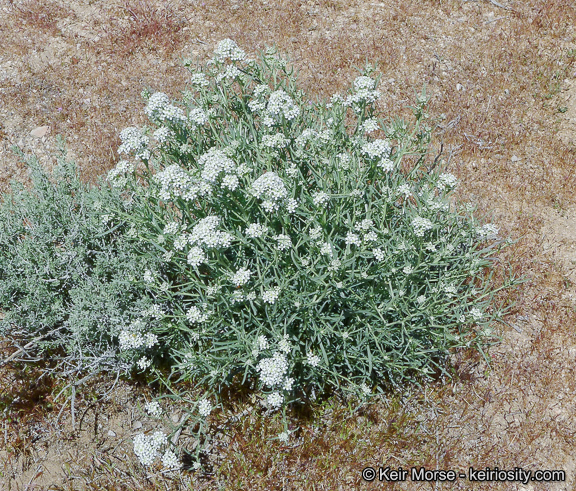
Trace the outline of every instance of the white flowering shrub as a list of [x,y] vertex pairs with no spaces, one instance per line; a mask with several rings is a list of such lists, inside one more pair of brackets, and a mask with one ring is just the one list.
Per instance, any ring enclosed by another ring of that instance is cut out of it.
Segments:
[[[413,122],[381,119],[377,114],[378,79],[369,65],[344,94],[336,94],[328,101],[310,101],[299,88],[289,64],[270,49],[252,61],[231,39],[220,42],[212,59],[191,69],[190,85],[182,101],[172,101],[164,93],[144,94],[150,127],[122,130],[119,164],[106,175],[111,187],[82,192],[38,180],[43,199],[27,194],[24,209],[10,197],[0,210],[0,305],[7,313],[3,328],[17,322],[41,332],[63,325],[69,334],[59,344],[79,347],[79,354],[106,353],[134,371],[152,375],[176,392],[178,381],[192,381],[207,391],[194,405],[189,422],[204,431],[224,386],[245,383],[262,392],[262,403],[272,412],[333,389],[351,390],[363,399],[396,383],[419,382],[449,371],[447,362],[453,349],[473,347],[481,351],[493,338],[491,328],[506,310],[493,302],[497,290],[490,281],[491,254],[504,244],[493,224],[479,224],[471,209],[449,204],[457,179],[428,156],[432,132],[427,123],[425,93],[416,100]],[[163,450],[164,467],[178,468],[178,458],[159,434],[138,437],[134,449],[143,464],[151,465]],[[152,417],[161,417],[161,406],[148,403],[145,408]],[[285,443],[290,435],[286,425],[278,440]],[[499,289],[511,287],[517,280],[509,279]]]
[[[224,40],[207,63],[191,69],[191,85],[182,102],[171,102],[163,93],[145,94],[152,128],[125,131],[130,138],[121,148],[130,149],[135,162],[145,162],[148,172],[120,184],[136,195],[137,206],[129,217],[140,236],[166,261],[149,287],[164,310],[164,322],[153,331],[157,338],[139,338],[138,343],[157,341],[169,347],[173,368],[184,379],[200,382],[216,393],[225,385],[236,382],[253,383],[263,391],[263,403],[273,409],[333,387],[352,388],[363,396],[386,384],[426,378],[444,370],[451,349],[485,345],[491,324],[503,313],[492,304],[485,273],[492,263],[487,255],[498,230],[492,225],[479,226],[471,213],[449,206],[449,195],[457,184],[455,176],[426,165],[431,132],[425,123],[426,95],[420,96],[414,109],[415,122],[384,121],[377,116],[378,82],[369,66],[345,94],[333,96],[330,102],[311,102],[298,87],[287,62],[269,50],[253,61],[232,41]],[[143,145],[147,132],[155,132],[158,145]],[[109,177],[114,184],[125,174],[114,170]]]

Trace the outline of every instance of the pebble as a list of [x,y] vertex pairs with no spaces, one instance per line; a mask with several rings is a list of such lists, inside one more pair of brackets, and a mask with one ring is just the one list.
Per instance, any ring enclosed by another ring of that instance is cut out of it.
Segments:
[[30,132],[30,135],[37,138],[41,138],[45,136],[48,132],[50,128],[49,126],[42,126],[36,128]]
[[511,161],[514,162],[519,162],[521,159],[515,155],[514,154],[511,158]]
[[108,436],[111,437],[116,437],[116,433],[114,431],[110,430],[108,432]]
[[142,424],[140,421],[136,421],[135,423],[134,421],[133,427],[134,429],[138,429],[142,428],[143,425]]

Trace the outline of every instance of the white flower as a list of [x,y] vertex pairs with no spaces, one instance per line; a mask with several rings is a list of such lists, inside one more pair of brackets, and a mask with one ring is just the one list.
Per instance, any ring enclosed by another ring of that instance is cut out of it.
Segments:
[[241,61],[245,60],[246,56],[245,52],[239,48],[235,41],[228,38],[221,41],[214,52],[214,58],[219,61],[225,61],[227,58],[233,61]]
[[170,262],[173,256],[174,252],[172,251],[167,251],[163,254],[163,258],[166,262]]
[[153,179],[160,184],[161,188],[159,194],[160,198],[167,201],[173,197],[182,197],[187,200],[193,199],[201,190],[194,185],[194,182],[184,169],[175,164],[173,164],[154,175]]
[[157,130],[153,134],[155,139],[161,144],[165,143],[172,137],[173,133],[169,128],[165,127],[162,127]]
[[200,87],[205,87],[209,85],[209,82],[205,75],[206,74],[199,72],[201,73],[196,73],[192,75],[190,81],[193,86]]
[[309,235],[311,239],[316,240],[320,238],[322,234],[322,229],[320,226],[316,226],[310,230]]
[[266,109],[267,116],[277,121],[279,117],[284,116],[285,119],[292,120],[296,118],[300,113],[300,109],[296,106],[291,98],[284,90],[281,89],[271,93]]
[[234,173],[236,165],[226,154],[224,151],[213,147],[201,156],[198,159],[198,163],[203,169],[201,175],[204,180],[209,182],[214,183],[221,173],[229,174]]
[[164,229],[164,234],[176,234],[178,233],[180,229],[180,225],[176,222],[171,222],[166,225]]
[[144,110],[149,118],[154,121],[165,122],[167,121],[174,124],[186,121],[187,119],[183,110],[171,104],[167,95],[161,92],[157,92],[151,96]]
[[408,265],[403,268],[403,270],[404,274],[409,275],[413,273],[414,269],[411,265]]
[[290,213],[294,213],[298,205],[298,201],[296,199],[292,198],[291,198],[287,200],[286,205],[287,211]]
[[340,267],[341,263],[342,262],[337,259],[333,259],[335,260],[332,260],[329,267],[328,268],[329,271],[336,271]]
[[284,443],[287,443],[289,439],[289,433],[287,432],[283,432],[278,435],[278,440]]
[[266,386],[271,387],[281,384],[288,369],[288,363],[285,355],[279,352],[275,352],[272,358],[261,359],[256,368],[256,370],[260,372],[260,377],[262,381]]
[[233,191],[238,187],[239,183],[238,177],[235,175],[227,175],[223,177],[222,182],[222,186],[223,188],[227,188]]
[[342,289],[343,288],[343,284],[342,282],[337,282],[335,285],[338,289]]
[[219,82],[226,79],[229,81],[233,81],[237,78],[241,76],[242,72],[239,69],[232,65],[228,65],[223,73],[220,74],[216,77],[216,81]]
[[426,297],[425,295],[421,295],[416,299],[419,304],[422,304],[426,302]]
[[286,378],[284,382],[283,389],[287,391],[291,391],[293,386],[294,380],[293,378]]
[[394,168],[394,162],[388,158],[383,158],[378,164],[378,166],[382,168],[383,170],[387,172],[391,172]]
[[282,405],[284,401],[284,397],[278,392],[274,392],[270,394],[269,394],[267,398],[267,401],[270,406],[274,408],[280,408]]
[[423,237],[426,231],[432,229],[433,225],[431,221],[425,218],[420,217],[416,217],[412,222],[412,226],[414,230],[415,235],[419,237]]
[[278,246],[277,246],[280,251],[282,251],[290,248],[292,244],[291,239],[288,235],[282,234],[280,234],[274,237],[278,242]]
[[313,203],[318,206],[322,206],[323,205],[329,200],[329,195],[324,192],[319,192],[314,196],[313,201]]
[[330,244],[326,242],[325,241],[322,245],[320,252],[324,255],[328,255],[332,256],[333,254],[333,252]]
[[348,232],[348,233],[346,237],[345,242],[347,245],[354,244],[359,246],[361,245],[361,241],[358,235],[351,232]]
[[252,274],[250,270],[245,268],[240,268],[231,278],[231,280],[235,286],[241,286],[246,284],[249,280]]
[[412,193],[410,187],[408,184],[401,184],[397,189],[397,195],[399,196],[403,194],[407,199]]
[[142,134],[141,130],[135,127],[129,127],[121,131],[120,136],[122,143],[118,149],[118,153],[125,153],[127,154],[134,153],[137,158],[149,158],[149,152],[147,149],[149,142],[149,138]]
[[150,415],[158,417],[162,414],[162,409],[160,405],[157,401],[152,401],[145,404],[145,409]]
[[197,306],[192,306],[188,311],[186,315],[187,318],[190,323],[202,323],[207,321],[209,317],[210,313],[208,312],[202,313]]
[[447,188],[455,188],[458,182],[457,178],[452,174],[448,173],[444,173],[439,176],[439,178],[437,184],[437,188],[441,191],[442,191]]
[[156,459],[159,448],[167,443],[167,437],[161,432],[156,432],[150,436],[143,434],[136,435],[134,439],[134,451],[142,464],[146,466],[151,465],[154,461]]
[[285,148],[289,144],[290,140],[285,137],[283,133],[277,133],[273,135],[265,135],[262,140],[262,144],[267,147],[274,148]]
[[374,158],[389,157],[391,149],[390,144],[385,140],[377,139],[362,146],[361,151],[363,154],[369,156],[370,158]]
[[366,242],[373,242],[377,240],[378,238],[377,234],[374,232],[373,231],[366,233],[363,237],[363,241]]
[[191,266],[196,267],[203,263],[206,259],[205,255],[201,248],[194,246],[189,252],[187,257],[187,261]]
[[356,78],[353,84],[354,88],[356,91],[361,90],[370,90],[374,89],[376,81],[372,79],[369,77],[365,76],[361,76]]
[[283,352],[288,354],[291,350],[292,346],[288,339],[288,335],[284,335],[284,338],[279,341],[278,345],[278,349]]
[[141,370],[145,370],[147,368],[151,365],[151,360],[145,356],[138,361],[138,366]]
[[[116,167],[110,170],[107,175],[107,180],[113,183],[120,182],[123,176],[127,174],[131,174],[135,169],[134,164],[131,163],[125,160],[121,160],[116,166]],[[99,202],[99,209],[101,209],[101,203]]]
[[498,236],[499,229],[496,225],[492,224],[487,224],[483,226],[476,229],[476,232],[480,239],[492,240],[497,238]]
[[272,304],[276,303],[275,302],[278,298],[280,291],[280,287],[276,287],[274,288],[266,291],[262,294],[262,298],[264,302]]
[[152,271],[148,270],[146,270],[143,277],[144,281],[149,284],[154,282],[154,276]]
[[433,243],[429,242],[425,244],[426,251],[427,250],[431,252],[435,252],[436,250],[436,245]]
[[309,352],[307,356],[307,362],[313,367],[317,367],[320,363],[320,358],[316,355],[315,355],[311,352]]
[[212,407],[210,401],[206,399],[202,399],[198,404],[198,411],[201,416],[206,417],[211,413]]
[[266,233],[267,227],[263,225],[256,223],[252,223],[246,228],[245,232],[248,237],[253,238],[261,237],[262,236]]
[[378,122],[376,118],[369,118],[362,123],[361,128],[361,129],[364,133],[369,134],[379,129],[379,127]]
[[274,172],[266,172],[253,182],[251,188],[251,194],[257,198],[261,198],[265,197],[274,200],[279,200],[287,197],[287,191],[281,178],[277,176]]
[[365,231],[373,227],[374,223],[371,219],[364,219],[363,221],[358,224],[355,225],[355,229],[358,230],[363,230]]
[[261,335],[258,338],[258,346],[260,351],[262,351],[268,348],[268,341],[266,337],[267,336]]
[[372,252],[377,261],[381,262],[382,261],[384,260],[385,256],[384,252],[382,252],[382,250],[378,248],[379,249],[373,249]]
[[181,467],[181,464],[178,459],[176,455],[171,450],[167,450],[164,454],[162,458],[162,462],[164,467],[167,469],[177,469]]
[[482,319],[483,315],[481,311],[477,308],[475,307],[471,309],[470,313],[474,320],[477,320],[475,321]]
[[201,126],[207,123],[208,121],[208,115],[200,108],[196,108],[192,110],[191,110],[188,116],[188,120],[191,122],[195,125]]

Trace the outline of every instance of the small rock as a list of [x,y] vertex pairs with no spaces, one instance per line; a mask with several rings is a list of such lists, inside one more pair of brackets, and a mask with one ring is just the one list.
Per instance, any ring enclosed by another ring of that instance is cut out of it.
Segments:
[[133,427],[134,429],[138,429],[142,428],[143,425],[142,424],[140,421],[136,421],[135,423],[134,421]]
[[42,126],[36,128],[30,132],[30,135],[37,138],[41,138],[45,136],[48,132],[50,128],[49,126]]
[[511,161],[514,162],[519,162],[521,159],[515,155],[514,154],[511,158]]
[[179,415],[177,413],[173,413],[171,416],[171,418],[174,423],[178,423],[180,418],[179,419]]
[[459,91],[463,90],[464,89],[463,84],[462,86],[459,82],[457,85],[456,83],[456,90]]
[[111,437],[116,437],[116,433],[114,431],[110,430],[108,432],[108,436]]

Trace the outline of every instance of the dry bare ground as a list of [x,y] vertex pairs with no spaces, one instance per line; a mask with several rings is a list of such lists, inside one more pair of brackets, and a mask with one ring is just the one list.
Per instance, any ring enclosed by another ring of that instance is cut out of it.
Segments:
[[[241,396],[215,419],[215,438],[208,475],[186,471],[178,476],[141,468],[132,450],[132,435],[154,426],[137,407],[155,390],[138,382],[120,382],[105,396],[114,381],[99,380],[77,390],[73,417],[70,403],[54,398],[68,382],[37,377],[40,369],[13,362],[0,369],[0,409],[4,411],[0,450],[0,485],[1,489],[482,489],[563,490],[576,488],[575,344],[576,178],[576,9],[572,0],[414,0],[373,2],[361,0],[277,1],[215,0],[156,2],[149,0],[0,0],[0,190],[6,191],[9,178],[26,181],[23,164],[8,150],[13,143],[38,154],[45,167],[52,168],[55,134],[64,135],[86,181],[114,167],[121,129],[144,123],[140,93],[146,86],[177,98],[187,81],[180,59],[192,56],[207,58],[221,38],[232,38],[249,53],[275,43],[300,70],[303,89],[323,97],[345,90],[365,60],[380,64],[383,113],[404,115],[425,81],[432,97],[429,111],[432,117],[446,116],[436,133],[435,145],[451,153],[450,170],[462,180],[459,197],[476,204],[500,226],[503,234],[519,240],[501,256],[501,263],[529,280],[509,299],[517,302],[502,329],[503,342],[490,350],[491,368],[478,354],[455,354],[456,380],[394,395],[350,417],[342,403],[332,399],[293,419],[300,428],[290,446],[266,439],[279,433],[280,421],[262,416]],[[365,466],[420,467],[461,471],[486,467],[565,470],[565,483],[534,482],[472,483],[462,478],[453,483],[365,483],[360,474]],[[244,412],[246,416],[223,425],[230,415]],[[14,352],[4,343],[2,358]],[[180,417],[176,407],[168,413]]]

